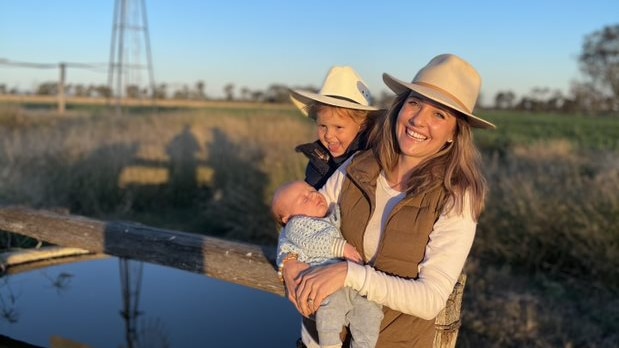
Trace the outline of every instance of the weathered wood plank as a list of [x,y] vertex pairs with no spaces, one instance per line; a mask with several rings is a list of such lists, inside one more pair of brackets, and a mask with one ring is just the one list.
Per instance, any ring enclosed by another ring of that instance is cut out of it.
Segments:
[[55,266],[87,261],[98,260],[111,257],[110,255],[98,253],[90,253],[86,254],[65,256],[58,256],[51,258],[43,258],[21,263],[6,263],[0,266],[0,276],[9,275],[16,275],[22,273],[29,272]]
[[85,249],[93,252],[128,258],[176,268],[207,275],[214,278],[284,296],[284,289],[277,277],[273,261],[275,252],[274,247],[260,246],[245,243],[229,241],[201,235],[148,227],[143,225],[121,222],[105,222],[80,216],[59,214],[54,212],[18,207],[5,207],[0,210],[0,230],[20,234],[61,246]]
[[66,257],[83,255],[87,254],[91,254],[93,253],[85,249],[53,246],[47,246],[49,247],[10,250],[0,253],[0,269],[6,268],[8,266],[33,262],[45,259],[63,258]]

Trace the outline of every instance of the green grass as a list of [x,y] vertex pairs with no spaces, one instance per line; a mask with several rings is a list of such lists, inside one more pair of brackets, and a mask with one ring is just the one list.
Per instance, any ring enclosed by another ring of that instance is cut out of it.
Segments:
[[578,150],[612,150],[619,151],[619,117],[590,117],[571,115],[535,114],[495,111],[491,112],[481,113],[481,117],[486,118],[497,125],[497,129],[490,132],[482,131],[476,131],[476,137],[480,147],[485,150],[495,150],[514,145],[544,142],[560,139],[566,139]]

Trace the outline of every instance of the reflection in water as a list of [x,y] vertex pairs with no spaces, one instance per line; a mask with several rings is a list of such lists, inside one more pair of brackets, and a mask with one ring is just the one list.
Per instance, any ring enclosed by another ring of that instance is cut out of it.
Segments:
[[121,314],[125,321],[125,332],[127,347],[131,348],[136,347],[137,338],[136,331],[136,323],[137,317],[141,314],[138,309],[143,267],[142,262],[129,260],[124,258],[119,259],[120,271],[120,278],[123,304],[123,308]]
[[62,272],[58,274],[55,278],[50,276],[45,272],[44,271],[40,273],[50,281],[52,287],[56,289],[58,294],[61,294],[62,291],[68,289],[73,275],[68,273]]
[[111,258],[53,266],[43,270],[0,276],[0,307],[2,314],[0,321],[0,343],[3,337],[41,347],[52,347],[58,342],[72,342],[91,347],[182,347],[241,347],[248,346],[281,348],[293,346],[299,334],[299,317],[292,306],[285,298],[185,271],[141,262]]
[[125,322],[125,336],[127,348],[136,348],[140,347],[147,348],[164,348],[169,347],[168,340],[165,334],[165,328],[163,324],[159,319],[143,321],[138,321],[139,316],[144,314],[139,308],[141,288],[142,284],[143,262],[120,258],[119,262],[121,290],[123,303],[123,307],[120,313]]
[[0,293],[0,305],[1,317],[5,320],[10,323],[15,323],[19,320],[19,315],[16,309],[16,303],[17,297],[13,291],[7,278],[1,278]]

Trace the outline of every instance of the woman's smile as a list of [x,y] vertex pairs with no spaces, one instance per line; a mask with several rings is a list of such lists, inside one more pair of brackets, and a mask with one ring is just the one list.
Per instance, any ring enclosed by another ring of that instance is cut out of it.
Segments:
[[408,127],[406,129],[406,134],[411,138],[418,141],[424,141],[428,139],[428,137],[420,133],[419,133]]

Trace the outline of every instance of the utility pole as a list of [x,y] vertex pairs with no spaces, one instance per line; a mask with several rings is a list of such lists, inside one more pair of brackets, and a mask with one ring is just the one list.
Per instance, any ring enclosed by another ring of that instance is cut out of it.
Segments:
[[58,114],[63,115],[65,111],[65,86],[66,68],[66,64],[61,62],[60,64],[59,62],[59,67],[60,73],[58,85]]
[[[123,99],[128,97],[127,87],[134,86],[141,91],[141,70],[147,69],[148,74],[151,98],[155,99],[155,83],[147,21],[145,0],[116,0],[114,8],[114,18],[113,22],[108,74],[108,86],[115,101],[116,114],[121,116]],[[146,58],[141,58],[140,51],[142,41],[146,52]],[[133,37],[128,37],[129,33]]]

